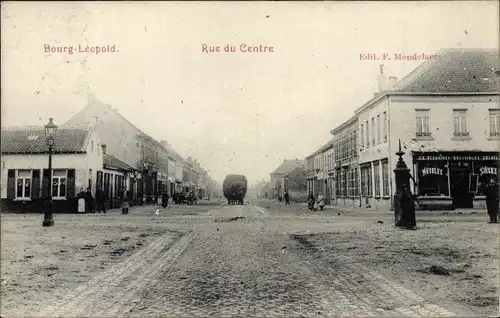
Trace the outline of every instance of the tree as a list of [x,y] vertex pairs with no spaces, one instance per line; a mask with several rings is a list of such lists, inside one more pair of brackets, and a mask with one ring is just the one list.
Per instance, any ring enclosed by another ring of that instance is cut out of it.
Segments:
[[287,185],[288,190],[291,191],[307,191],[307,173],[304,167],[298,167],[286,175]]

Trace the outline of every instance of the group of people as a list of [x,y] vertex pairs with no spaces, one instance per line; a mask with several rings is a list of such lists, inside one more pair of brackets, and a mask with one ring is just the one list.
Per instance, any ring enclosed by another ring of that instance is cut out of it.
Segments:
[[96,206],[97,208],[97,213],[106,213],[105,203],[106,199],[104,193],[101,189],[97,189],[95,199],[93,196],[90,187],[85,192],[82,187],[77,196],[78,203],[78,207],[77,211],[80,213],[96,213]]
[[325,198],[322,193],[319,193],[317,197],[317,201],[312,191],[309,192],[308,201],[308,206],[309,210],[313,211],[317,211],[318,209],[322,211],[326,204],[325,202]]
[[[80,213],[106,213],[106,207],[105,203],[107,200],[104,192],[101,188],[96,189],[95,198],[93,196],[90,187],[85,191],[81,188],[77,196],[77,200],[78,204],[77,211]],[[128,200],[128,194],[126,190],[121,190],[120,194],[122,214],[128,214],[130,206]]]

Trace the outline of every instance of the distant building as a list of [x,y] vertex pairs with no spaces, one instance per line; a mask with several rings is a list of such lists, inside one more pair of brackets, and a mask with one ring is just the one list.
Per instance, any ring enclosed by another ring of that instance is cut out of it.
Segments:
[[328,142],[306,158],[308,191],[313,193],[316,197],[321,192],[324,196],[327,204],[329,204],[335,199],[333,175],[331,173],[331,165],[334,153],[332,140],[329,140]]
[[[159,142],[143,132],[109,105],[102,102],[91,95],[89,99],[89,104],[69,120],[66,124],[93,125],[101,138],[102,143],[107,146],[107,153],[114,156],[139,171],[137,177],[141,181],[133,183],[131,191],[139,203],[145,198],[147,202],[152,202],[158,196],[165,191],[173,193],[174,183],[183,181],[177,178],[178,165],[182,167],[184,160],[165,141]],[[174,171],[169,171],[170,167]]]
[[275,170],[270,174],[272,184],[274,188],[273,195],[274,198],[282,197],[284,193],[285,183],[285,176],[296,168],[299,167],[305,167],[305,160],[294,159],[296,160],[284,160],[282,164]]

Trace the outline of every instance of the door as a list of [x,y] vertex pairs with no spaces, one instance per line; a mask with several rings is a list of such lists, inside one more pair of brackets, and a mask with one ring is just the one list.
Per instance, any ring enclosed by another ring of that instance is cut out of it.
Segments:
[[469,193],[469,169],[457,168],[450,169],[450,187],[453,204],[454,208],[473,208],[473,197],[471,193]]

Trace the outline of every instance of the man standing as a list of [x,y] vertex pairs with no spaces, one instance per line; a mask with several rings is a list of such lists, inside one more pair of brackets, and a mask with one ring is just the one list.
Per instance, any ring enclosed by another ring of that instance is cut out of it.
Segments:
[[287,190],[284,194],[285,204],[288,205],[290,204],[290,199],[288,191]]
[[85,194],[86,212],[89,213],[95,213],[94,204],[94,199],[92,195],[90,187],[88,187],[86,192]]
[[490,179],[490,183],[487,185],[486,190],[486,201],[487,209],[490,219],[489,223],[498,223],[499,203],[499,190],[498,185],[495,181],[494,179]]
[[97,188],[96,191],[96,195],[97,211],[98,213],[103,212],[101,213],[106,213],[105,205],[104,200],[104,192],[99,188]]

